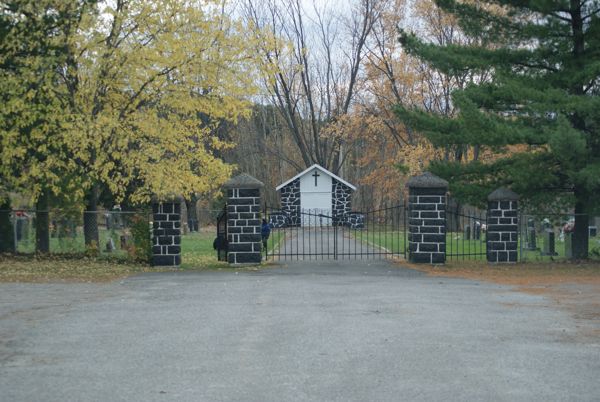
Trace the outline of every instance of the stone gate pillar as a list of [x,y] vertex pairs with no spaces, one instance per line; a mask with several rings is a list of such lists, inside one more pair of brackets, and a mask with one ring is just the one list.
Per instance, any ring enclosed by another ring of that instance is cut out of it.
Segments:
[[415,263],[421,263],[440,264],[445,263],[446,255],[446,195],[448,187],[448,182],[428,172],[418,176],[413,177],[406,183],[409,190],[409,232],[408,236],[409,246],[409,261]]
[[263,183],[248,174],[243,173],[231,179],[224,184],[227,194],[227,217],[228,249],[228,262],[231,264],[260,263],[262,255],[261,250],[262,245],[261,238],[261,215],[260,211],[261,195],[261,188],[264,187]]
[[488,197],[487,224],[486,246],[487,248],[487,261],[491,263],[515,263],[518,259],[518,202],[519,196],[511,190],[504,188],[499,188],[491,193]]
[[178,267],[181,263],[181,207],[182,197],[178,196],[162,201],[153,197],[152,204],[153,219],[152,254],[152,265],[157,266],[171,266]]

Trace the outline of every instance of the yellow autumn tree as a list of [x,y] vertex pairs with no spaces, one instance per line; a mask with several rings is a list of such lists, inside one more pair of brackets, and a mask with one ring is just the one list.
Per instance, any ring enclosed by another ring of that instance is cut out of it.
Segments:
[[[164,198],[174,194],[189,194],[210,191],[225,181],[231,173],[231,168],[214,154],[227,145],[213,133],[221,121],[234,121],[250,112],[248,98],[254,92],[255,62],[251,37],[246,35],[243,26],[227,16],[219,2],[182,0],[118,0],[101,4],[97,12],[84,15],[76,34],[69,39],[70,56],[65,70],[64,85],[68,88],[72,112],[68,120],[69,146],[85,180],[86,210],[96,211],[100,188],[107,188],[118,201],[126,198],[133,203],[145,203],[154,195]],[[87,245],[98,241],[94,214],[86,214],[84,221]]]
[[0,187],[3,191],[0,198],[6,198],[6,192],[17,192],[29,196],[38,211],[35,222],[36,228],[36,248],[38,252],[49,252],[48,208],[51,200],[73,203],[77,202],[82,184],[81,176],[77,174],[78,167],[67,144],[70,140],[66,125],[70,113],[67,89],[61,82],[60,75],[64,70],[68,55],[65,44],[84,14],[93,8],[90,0],[67,1],[55,0],[5,0],[0,8]]

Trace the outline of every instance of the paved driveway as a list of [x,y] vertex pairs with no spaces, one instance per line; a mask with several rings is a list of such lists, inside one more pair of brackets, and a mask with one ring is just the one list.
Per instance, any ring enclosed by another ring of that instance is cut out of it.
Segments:
[[544,297],[515,292],[508,287],[465,280],[428,277],[413,271],[398,268],[386,262],[333,262],[320,264],[307,262],[256,272],[214,272],[147,274],[109,284],[0,284],[0,399],[4,401],[171,401],[244,401],[325,400],[329,401],[470,400],[599,400],[600,396],[600,345],[597,339],[579,338],[573,317],[557,309]]
[[[385,232],[367,231],[355,231],[346,227],[293,227],[282,229],[275,229],[282,238],[280,246],[276,247],[270,258],[276,261],[321,260],[336,259],[347,260],[360,260],[385,258],[385,254],[391,253],[390,249],[398,250],[399,243],[403,240],[399,237],[389,238],[389,244],[382,242],[383,248],[375,245]],[[359,236],[364,236],[363,241]]]

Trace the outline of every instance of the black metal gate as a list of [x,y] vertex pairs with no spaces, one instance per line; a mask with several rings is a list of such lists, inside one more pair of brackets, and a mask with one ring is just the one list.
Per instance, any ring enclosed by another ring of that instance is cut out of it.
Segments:
[[272,229],[264,252],[267,260],[356,259],[391,258],[406,257],[407,247],[407,216],[405,207],[401,205],[365,212],[351,212],[342,216],[319,210],[282,210],[265,206],[264,214]]
[[446,212],[446,258],[450,260],[466,259],[481,260],[486,260],[486,250],[487,216],[486,211],[474,209],[464,210],[461,208],[452,209],[447,207]]
[[227,211],[227,206],[226,204],[223,210],[217,217],[217,237],[213,246],[216,248],[218,261],[227,261]]

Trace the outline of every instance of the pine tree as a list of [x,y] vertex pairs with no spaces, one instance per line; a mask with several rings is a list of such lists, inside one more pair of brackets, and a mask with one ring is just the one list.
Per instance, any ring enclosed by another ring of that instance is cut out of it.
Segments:
[[452,102],[458,113],[452,118],[398,106],[395,111],[403,122],[424,134],[435,146],[444,147],[478,145],[496,151],[497,159],[462,164],[440,161],[431,164],[431,170],[450,180],[453,195],[473,203],[481,203],[490,191],[501,185],[508,186],[521,195],[525,205],[532,207],[552,206],[560,210],[567,205],[576,213],[573,241],[573,258],[588,258],[588,218],[585,214],[597,212],[600,205],[600,75],[600,0],[519,0],[475,1],[436,0],[437,5],[457,18],[465,34],[482,39],[474,46],[435,46],[421,41],[413,34],[401,32],[400,41],[407,52],[420,58],[444,73],[493,71],[492,79],[468,86],[452,94]]

